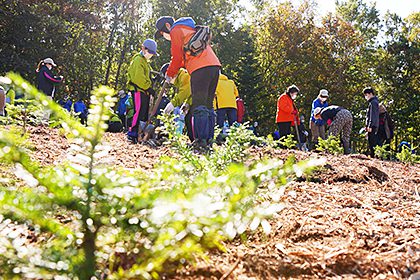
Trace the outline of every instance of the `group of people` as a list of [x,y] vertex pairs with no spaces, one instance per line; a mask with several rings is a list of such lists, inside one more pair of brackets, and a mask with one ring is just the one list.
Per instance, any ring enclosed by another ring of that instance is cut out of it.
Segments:
[[[205,35],[206,30],[198,28],[192,18],[186,17],[176,20],[172,17],[166,16],[157,19],[155,39],[163,38],[171,42],[171,52],[172,60],[161,67],[160,72],[166,82],[174,86],[176,92],[162,110],[164,114],[176,113],[179,132],[183,131],[184,123],[188,135],[197,150],[206,150],[211,146],[214,135],[214,129],[216,124],[222,128],[226,118],[230,126],[238,120],[237,107],[238,91],[233,81],[221,73],[221,64],[205,36],[198,41],[197,34]],[[142,127],[150,117],[149,112],[150,97],[155,95],[149,62],[152,57],[157,55],[157,42],[153,39],[147,39],[143,43],[140,53],[136,54],[132,60],[128,69],[129,98],[124,102],[129,105],[131,101],[133,106],[127,106],[125,117],[130,120],[127,133],[129,141],[136,143],[139,137],[139,128],[144,131]],[[197,44],[191,44],[194,40],[203,46],[197,48]],[[196,47],[192,48],[185,47],[191,45]]]
[[[340,137],[341,133],[341,140],[345,154],[351,153],[350,143],[350,139],[353,123],[353,117],[350,111],[340,106],[332,105],[328,105],[329,92],[325,89],[321,89],[318,96],[312,103],[311,117],[309,124],[312,137],[312,143],[317,144],[320,138],[326,140],[326,127],[328,127],[328,135]],[[375,147],[390,144],[393,135],[394,125],[384,105],[380,103],[372,87],[368,87],[363,90],[363,94],[368,103],[365,126],[364,130],[367,134],[368,143],[370,156],[374,157]],[[277,115],[276,120],[280,138],[292,134],[291,128],[295,126],[295,134],[299,140],[299,135],[303,130],[301,120],[295,101],[299,93],[298,87],[292,84],[279,98],[277,104]]]
[[[171,42],[171,61],[162,66],[158,76],[175,89],[175,93],[171,95],[167,94],[163,97],[160,107],[163,114],[176,114],[177,132],[182,133],[185,126],[188,135],[195,148],[207,150],[211,145],[216,125],[222,128],[241,121],[243,114],[243,106],[235,83],[221,72],[221,64],[209,43],[210,34],[208,30],[196,25],[192,18],[184,17],[177,20],[169,16],[163,16],[157,20],[155,38],[144,41],[140,52],[133,57],[128,68],[128,80],[127,91],[121,90],[118,94],[119,99],[114,117],[121,123],[121,130],[125,128],[129,142],[137,143],[141,133],[149,129],[145,126],[150,118],[150,97],[157,97],[154,88],[156,84],[150,64],[152,57],[158,55],[156,39],[163,38]],[[326,139],[326,131],[328,126],[328,135],[341,136],[341,140],[346,154],[350,153],[350,138],[353,122],[353,116],[349,110],[328,103],[329,93],[326,89],[321,89],[318,96],[313,102],[309,124],[312,140],[315,145],[321,139]],[[377,145],[389,144],[393,135],[393,124],[384,106],[380,104],[372,88],[365,88],[363,93],[369,104],[366,117],[366,130],[371,157],[372,156]],[[278,98],[276,120],[279,138],[292,134],[292,127],[299,144],[308,136],[303,126],[303,119],[299,114],[295,101],[300,91],[297,86],[292,85]],[[51,69],[57,66],[51,58],[46,58],[39,63],[37,70],[37,87],[41,91],[53,99],[55,92],[55,86],[63,81],[63,77],[54,75]],[[78,113],[83,124],[87,121],[87,107],[80,99],[73,106],[73,110]],[[0,87],[0,115],[4,115],[4,89]],[[72,107],[72,101],[61,101],[62,106],[70,111]]]
[[[64,98],[66,99],[60,99],[58,102],[59,106],[60,105],[69,112],[73,112],[79,117],[80,121],[83,125],[87,125],[88,109],[85,103],[82,98],[80,98],[75,102],[73,103],[71,99],[68,97]],[[75,95],[78,95],[77,91]]]

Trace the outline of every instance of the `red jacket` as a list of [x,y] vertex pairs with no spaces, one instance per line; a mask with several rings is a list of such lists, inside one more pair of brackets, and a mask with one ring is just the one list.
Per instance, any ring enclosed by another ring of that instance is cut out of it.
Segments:
[[186,68],[190,76],[195,70],[209,66],[221,66],[220,62],[210,46],[209,46],[201,53],[197,56],[192,56],[184,52],[184,45],[187,44],[190,39],[195,32],[195,29],[189,26],[179,24],[173,27],[170,32],[171,40],[171,51],[172,59],[167,71],[167,75],[170,77],[175,77],[181,67]]
[[[276,123],[283,122],[292,122],[291,125],[294,126],[295,124],[295,119],[297,119],[297,124],[299,125],[300,123],[299,114],[293,100],[291,98],[288,94],[284,93],[279,98],[277,102],[277,110]],[[295,114],[292,113],[295,112]]]

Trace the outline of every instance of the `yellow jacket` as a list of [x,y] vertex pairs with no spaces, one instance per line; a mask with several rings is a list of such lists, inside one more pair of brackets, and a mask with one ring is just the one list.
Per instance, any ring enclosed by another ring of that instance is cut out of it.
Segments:
[[229,80],[226,75],[221,74],[219,78],[218,85],[216,90],[214,102],[213,104],[215,109],[228,108],[233,108],[237,109],[236,100],[237,97],[239,97],[238,90],[233,80]]
[[190,76],[186,69],[182,68],[180,68],[178,72],[178,74],[174,82],[174,87],[176,87],[177,91],[171,100],[171,103],[176,107],[180,106],[186,101],[190,106],[192,102],[191,96],[191,93]]

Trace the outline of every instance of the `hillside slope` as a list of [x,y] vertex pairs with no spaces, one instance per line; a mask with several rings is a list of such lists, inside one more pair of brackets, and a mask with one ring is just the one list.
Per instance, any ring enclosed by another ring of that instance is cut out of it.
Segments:
[[[304,279],[324,278],[367,279],[404,279],[420,270],[420,165],[411,166],[395,162],[375,160],[361,155],[338,156],[322,155],[327,158],[326,164],[312,175],[289,183],[284,194],[284,200],[287,206],[285,210],[271,220],[272,231],[268,237],[259,232],[226,243],[226,253],[215,250],[209,253],[206,260],[199,259],[195,266],[187,263],[180,267],[175,274],[164,274],[164,279],[277,279],[281,278]],[[106,134],[105,139],[112,148],[107,161],[118,166],[129,168],[141,168],[147,172],[159,159],[159,155],[172,153],[167,147],[153,148],[142,145],[129,145],[122,134]],[[34,145],[33,156],[47,166],[64,160],[70,143],[56,131],[44,128],[30,128],[30,140]],[[255,147],[250,152],[256,158],[285,159],[293,153],[298,160],[321,155],[295,151],[279,150],[271,150]]]

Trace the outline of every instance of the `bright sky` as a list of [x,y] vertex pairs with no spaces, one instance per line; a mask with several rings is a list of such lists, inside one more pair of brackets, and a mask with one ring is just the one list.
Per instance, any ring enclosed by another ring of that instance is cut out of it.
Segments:
[[[374,1],[370,0],[364,0],[368,3],[376,2],[376,6],[379,10],[382,15],[383,15],[389,10],[396,13],[400,16],[404,18],[413,12],[420,12],[420,0],[378,0]],[[329,12],[335,12],[335,0],[313,0],[318,3],[319,10],[321,15],[323,15]],[[240,0],[240,4],[244,5],[246,8],[250,7],[250,0]],[[301,0],[291,0],[291,2],[297,4],[301,3]],[[285,2],[287,1],[277,0],[279,2]]]
[[[381,0],[373,1],[367,0],[366,3],[376,2],[376,6],[379,10],[382,15],[383,15],[389,10],[392,12],[396,13],[403,18],[407,17],[407,16],[413,12],[420,12],[420,0]],[[335,0],[316,0],[319,6],[321,13],[324,14],[328,12],[335,12]]]

